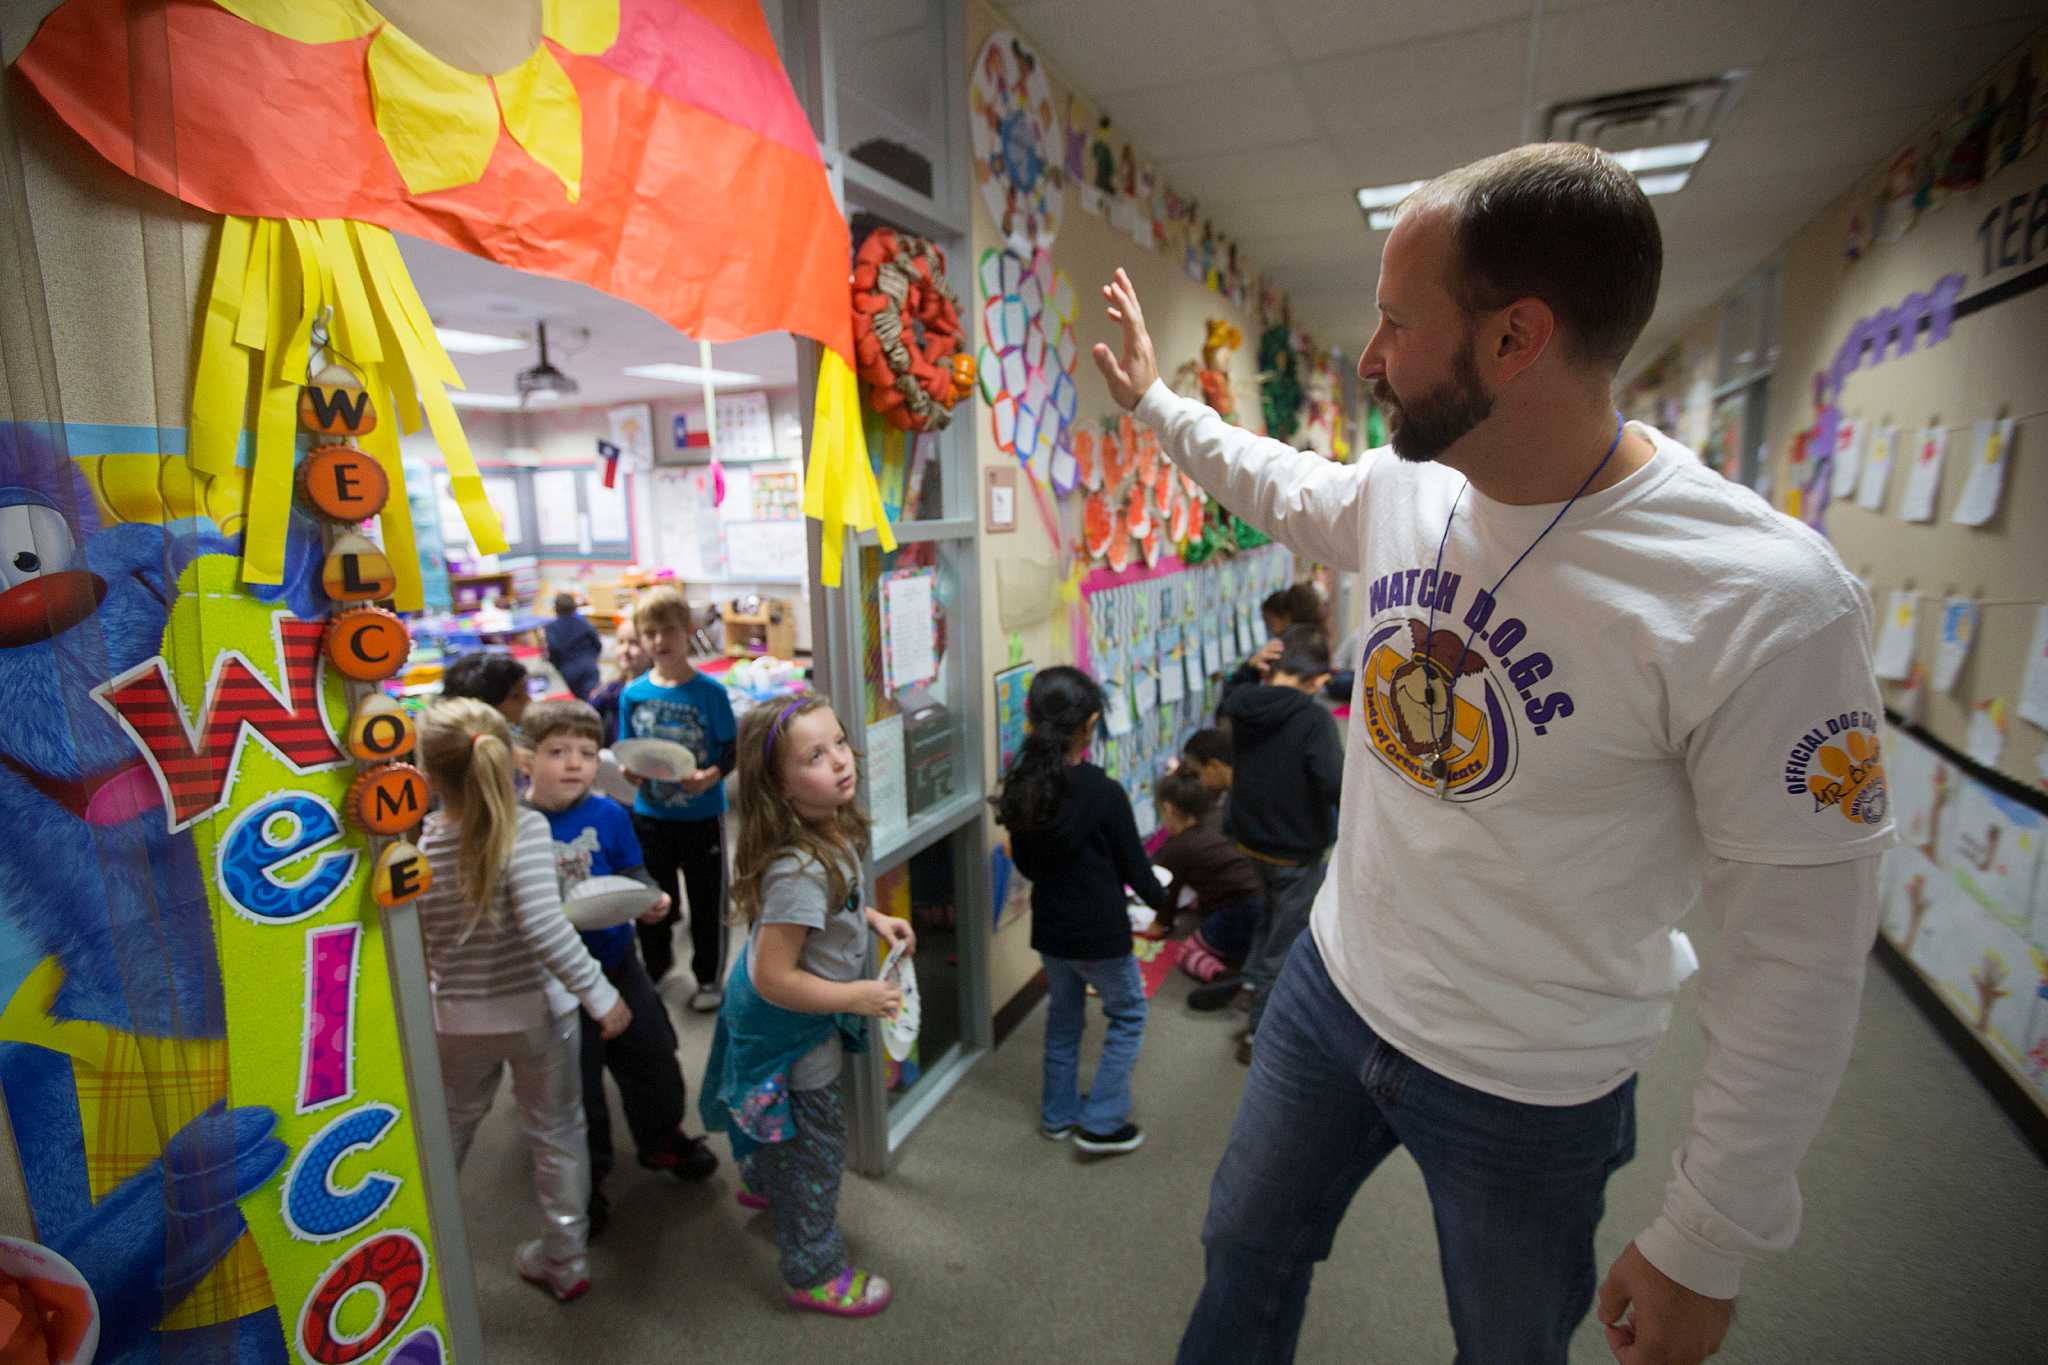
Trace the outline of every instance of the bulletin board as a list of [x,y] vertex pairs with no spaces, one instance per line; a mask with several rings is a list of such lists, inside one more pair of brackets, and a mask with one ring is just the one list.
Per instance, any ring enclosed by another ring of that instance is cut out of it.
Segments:
[[657,467],[650,475],[656,562],[691,584],[761,583],[792,584],[805,582],[806,543],[799,505],[788,493],[801,488],[799,467],[795,462],[723,467],[724,498],[715,497],[717,477],[708,465]]
[[[1908,672],[1917,668],[1919,685],[1885,682],[1886,704],[1902,719],[1959,751],[1971,752],[1973,724],[1981,745],[2003,720],[1992,769],[2040,793],[2048,735],[2018,712],[2041,605],[2048,599],[2048,558],[2040,550],[2040,515],[2048,506],[2048,409],[2040,376],[2048,323],[2048,139],[1971,189],[1954,191],[1895,240],[1857,241],[1853,229],[1871,214],[1872,186],[1860,186],[1789,243],[1783,265],[1782,348],[1770,400],[1769,445],[1774,461],[1773,501],[1783,508],[1799,477],[1794,445],[1816,425],[1816,397],[1846,351],[1836,406],[1863,463],[1854,483],[1880,483],[1868,508],[1846,480],[1817,515],[1810,495],[1803,509],[1872,592],[1883,629],[1896,615],[1895,593],[1909,594],[1913,610]],[[1955,520],[1985,453],[1979,423],[2011,418],[2002,492],[1996,512],[1980,527]],[[1981,608],[1974,640],[1949,686],[1933,685],[1944,603],[1953,597]],[[1911,471],[1930,427],[1946,443],[1928,522],[1904,518]],[[1952,315],[1912,319],[1910,350],[1890,319],[1918,293],[1941,303],[1944,292]],[[1898,433],[1883,479],[1867,466],[1886,427]]]
[[1223,679],[1266,638],[1258,607],[1265,597],[1293,581],[1294,556],[1285,546],[1269,545],[1191,567],[1168,555],[1150,569],[1098,570],[1080,582],[1081,610],[1074,614],[1078,665],[1097,679],[1105,693],[1104,735],[1098,736],[1090,755],[1129,795],[1141,835],[1148,837],[1158,827],[1152,787],[1193,732],[1213,722]]

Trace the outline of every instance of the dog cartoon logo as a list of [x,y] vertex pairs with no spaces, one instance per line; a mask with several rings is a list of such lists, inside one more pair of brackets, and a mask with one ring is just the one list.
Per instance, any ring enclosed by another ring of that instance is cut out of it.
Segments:
[[1379,627],[1367,640],[1361,665],[1360,696],[1368,745],[1381,763],[1433,796],[1443,782],[1446,799],[1463,802],[1477,801],[1501,789],[1514,775],[1518,740],[1507,690],[1477,649],[1467,651],[1463,638],[1450,628],[1431,631],[1426,622],[1410,618]]
[[1889,813],[1889,799],[1875,717],[1868,712],[1854,711],[1831,717],[1802,735],[1789,752],[1783,769],[1787,793],[1802,802],[1810,799],[1812,814],[1834,810],[1852,824],[1874,828],[1883,824]]

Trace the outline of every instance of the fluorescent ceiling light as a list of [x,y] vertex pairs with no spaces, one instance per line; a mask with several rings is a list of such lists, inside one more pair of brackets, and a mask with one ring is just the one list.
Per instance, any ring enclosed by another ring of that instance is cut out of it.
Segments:
[[447,394],[453,406],[469,408],[509,410],[522,408],[522,401],[516,396],[476,392],[450,389]]
[[1710,140],[1703,139],[1684,143],[1669,144],[1613,153],[1614,158],[1624,169],[1637,174],[1644,172],[1691,166],[1702,158],[1710,146]]
[[1646,196],[1652,196],[1675,193],[1685,188],[1691,173],[1689,169],[1652,175],[1637,176],[1639,187]]
[[1398,212],[1392,208],[1370,210],[1367,215],[1368,225],[1372,231],[1388,231],[1394,226]]
[[626,376],[701,387],[707,383],[715,387],[736,387],[763,384],[763,378],[755,374],[717,369],[707,370],[697,366],[666,362],[627,367],[622,371]]
[[445,350],[458,353],[483,355],[525,349],[532,344],[527,340],[436,326],[436,334]]
[[1360,208],[1367,211],[1395,206],[1426,183],[1418,180],[1404,183],[1361,188],[1355,193]]

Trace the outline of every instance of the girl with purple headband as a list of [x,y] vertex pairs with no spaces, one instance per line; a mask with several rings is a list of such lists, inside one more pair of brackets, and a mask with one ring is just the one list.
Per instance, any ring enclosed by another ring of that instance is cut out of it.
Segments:
[[893,1293],[886,1279],[852,1267],[836,1216],[847,1126],[838,1084],[845,1052],[865,1050],[868,1018],[892,1017],[903,1003],[896,985],[866,978],[871,933],[915,949],[911,926],[863,906],[861,862],[869,847],[869,819],[856,803],[857,757],[828,701],[811,695],[778,707],[758,707],[742,720],[736,741],[738,834],[731,898],[735,921],[750,930],[724,995],[699,1107],[708,1129],[727,1131],[743,1175],[740,1203],[771,1212],[787,1302],[798,1308],[844,1317],[869,1317],[886,1307]]

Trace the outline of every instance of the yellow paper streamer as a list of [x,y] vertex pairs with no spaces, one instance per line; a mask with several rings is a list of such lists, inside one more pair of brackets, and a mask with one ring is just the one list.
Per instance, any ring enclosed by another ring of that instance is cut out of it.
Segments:
[[249,352],[239,348],[236,340],[253,233],[251,219],[230,216],[223,221],[214,270],[214,285],[203,310],[200,349],[191,408],[189,459],[197,472],[214,476],[233,466],[243,427],[251,373]]
[[847,362],[833,350],[821,348],[810,461],[805,483],[804,508],[806,515],[822,523],[820,582],[828,588],[841,585],[844,529],[850,525],[857,531],[875,529],[882,551],[893,551],[897,544],[885,515],[866,446],[857,378]]
[[[382,518],[386,550],[399,577],[394,598],[402,610],[422,607],[417,547],[398,449],[399,432],[430,428],[446,459],[456,497],[481,552],[503,552],[505,541],[445,385],[462,385],[387,229],[344,221],[271,220],[230,217],[223,220],[210,292],[203,307],[192,403],[192,469],[211,515],[244,538],[243,581],[256,584],[281,583],[298,445],[298,399],[307,371],[314,325],[325,318],[329,353],[361,378],[379,412],[379,423],[360,443],[386,471],[393,489]],[[255,459],[246,473],[234,462],[255,387]]]

